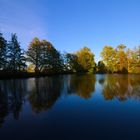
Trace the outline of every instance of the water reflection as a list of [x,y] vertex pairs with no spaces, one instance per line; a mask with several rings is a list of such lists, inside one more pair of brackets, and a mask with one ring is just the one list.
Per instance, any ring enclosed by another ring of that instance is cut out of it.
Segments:
[[103,89],[103,93],[102,93],[104,97],[105,100],[111,100],[116,98],[121,101],[124,101],[128,99],[129,98],[131,98],[140,99],[140,76],[138,75],[106,75],[105,77],[100,79],[99,82],[102,85]]
[[38,78],[33,81],[34,83],[33,87],[29,94],[29,98],[28,98],[32,108],[32,110],[36,112],[37,113],[47,109],[51,108],[58,98],[60,97],[62,89],[63,89],[63,76],[56,76],[58,77],[49,78],[51,77],[42,78]]
[[75,94],[83,98],[87,99],[91,98],[93,93],[94,93],[95,89],[96,76],[94,75],[73,75],[69,78],[68,93],[71,94]]
[[[96,94],[103,95],[104,99],[106,100],[110,100],[117,99],[121,101],[125,101],[128,99],[132,98],[136,99],[140,99],[140,76],[138,75],[103,75],[99,77],[96,75],[69,75],[67,76],[59,76],[40,78],[23,79],[15,80],[1,80],[0,83],[0,127],[5,121],[7,116],[12,115],[14,119],[18,120],[20,116],[20,112],[22,112],[23,106],[25,102],[29,103],[27,107],[32,109],[31,110],[37,113],[44,111],[46,111],[51,108],[53,107],[57,100],[61,100],[60,96],[67,95],[66,98],[71,95],[74,94],[82,98],[86,99],[95,98],[91,95],[95,94],[95,89],[97,90]],[[101,93],[99,92],[97,91],[101,91]]]
[[1,125],[4,121],[6,116],[11,113],[13,115],[14,119],[18,120],[19,119],[19,115],[22,107],[22,103],[23,104],[25,100],[24,97],[27,92],[27,87],[26,80],[8,80],[4,81],[0,81],[0,127]]

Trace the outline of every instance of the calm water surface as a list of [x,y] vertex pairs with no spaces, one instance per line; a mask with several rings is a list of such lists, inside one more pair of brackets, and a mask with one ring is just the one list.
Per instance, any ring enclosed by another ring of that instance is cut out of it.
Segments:
[[29,139],[52,140],[50,139],[71,140],[82,140],[117,139],[127,140],[129,139],[140,140],[140,75],[69,75],[65,76],[59,76],[40,78],[21,79],[13,80],[0,80],[0,140],[7,140],[12,139],[14,140]]

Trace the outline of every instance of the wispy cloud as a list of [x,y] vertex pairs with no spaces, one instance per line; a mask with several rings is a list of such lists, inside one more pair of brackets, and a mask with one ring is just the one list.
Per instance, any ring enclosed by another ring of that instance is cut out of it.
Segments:
[[20,1],[20,2],[17,0],[10,1],[7,0],[3,1],[4,0],[0,1],[0,9],[4,12],[0,13],[0,31],[9,39],[11,33],[17,33],[18,36],[22,46],[26,49],[28,44],[31,40],[33,37],[37,36],[41,38],[46,38],[47,36],[47,32],[45,27],[44,29],[44,24],[43,22],[40,14],[32,4],[33,1],[32,0],[28,1]]

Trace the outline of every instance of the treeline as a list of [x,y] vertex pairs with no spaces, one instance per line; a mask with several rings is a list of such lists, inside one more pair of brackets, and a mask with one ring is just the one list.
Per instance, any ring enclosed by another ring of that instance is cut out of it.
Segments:
[[52,43],[46,40],[39,40],[38,38],[34,38],[29,45],[27,52],[22,49],[21,48],[20,44],[17,39],[17,35],[12,33],[10,42],[9,40],[8,42],[3,36],[1,32],[0,35],[0,68],[1,72],[7,72],[5,71],[12,72],[25,72],[46,73],[48,74],[53,73],[107,73],[140,73],[140,47],[138,47],[132,50],[133,49],[127,49],[126,51],[126,46],[124,45],[119,45],[118,47],[114,48],[110,46],[105,46],[102,51],[101,54],[102,60],[97,63],[96,63],[94,59],[95,56],[88,47],[84,47],[75,53],[69,53],[61,54],[52,44]]

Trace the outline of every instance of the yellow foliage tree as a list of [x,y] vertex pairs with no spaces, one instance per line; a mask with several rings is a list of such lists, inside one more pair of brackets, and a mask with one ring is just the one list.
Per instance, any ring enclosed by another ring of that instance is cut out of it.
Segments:
[[116,71],[116,51],[113,47],[109,46],[105,46],[103,49],[103,51],[101,53],[101,57],[103,58],[103,62],[104,62],[108,71],[109,72],[114,73],[112,72]]
[[76,54],[78,58],[78,64],[80,64],[82,69],[83,69],[83,71],[92,73],[94,71],[95,63],[94,59],[94,55],[89,48],[85,47],[83,48],[76,53]]

